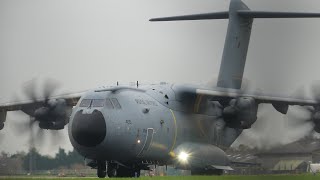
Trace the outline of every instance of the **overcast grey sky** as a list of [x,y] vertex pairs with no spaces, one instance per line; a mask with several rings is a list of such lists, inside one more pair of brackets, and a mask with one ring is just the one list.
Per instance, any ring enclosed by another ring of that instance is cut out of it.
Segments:
[[[76,92],[119,81],[124,83],[138,80],[145,83],[163,81],[178,83],[205,83],[218,76],[221,58],[227,25],[227,20],[152,23],[147,20],[154,17],[227,10],[229,4],[229,0],[134,0],[108,0],[102,1],[80,0],[0,0],[0,84],[0,102],[12,100],[18,96],[23,100],[22,89],[24,83],[34,78],[40,79],[53,78],[60,82],[61,86],[60,92]],[[260,88],[269,93],[288,95],[302,85],[309,86],[313,80],[319,80],[320,36],[320,19],[292,19],[288,20],[278,19],[256,19],[254,23],[245,72],[244,76],[256,87]],[[283,11],[320,12],[320,2],[316,0],[244,0],[251,9],[260,10]],[[2,141],[0,150],[12,151],[25,150],[28,146],[27,137],[17,137],[13,134],[11,121],[24,120],[28,118],[20,114],[8,113],[6,127],[0,134]],[[57,150],[58,145],[54,149],[42,148],[40,152],[51,153]],[[67,138],[62,145],[70,150],[71,146]],[[274,115],[278,118],[283,119],[282,115]],[[276,123],[270,123],[270,127]]]

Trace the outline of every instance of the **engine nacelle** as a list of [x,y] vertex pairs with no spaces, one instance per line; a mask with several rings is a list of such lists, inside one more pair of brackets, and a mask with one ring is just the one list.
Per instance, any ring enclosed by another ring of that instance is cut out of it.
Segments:
[[314,129],[317,133],[320,133],[320,111],[315,111],[317,112],[313,113],[312,118],[313,121],[315,126]]
[[49,114],[49,108],[47,107],[41,107],[37,109],[36,109],[34,113],[34,117],[37,119],[46,119]]
[[4,127],[4,123],[0,123],[0,129],[1,131]]
[[60,121],[50,122],[41,122],[39,123],[39,127],[42,129],[59,130],[64,129],[64,127],[66,124],[64,120],[58,120]]
[[0,129],[1,131],[4,127],[4,123],[6,120],[6,116],[7,112],[5,111],[0,111]]
[[223,109],[223,118],[225,121],[227,126],[231,128],[240,129],[247,129],[251,128],[252,124],[257,120],[257,116],[258,104],[256,103],[254,98],[248,97],[240,97],[236,99],[232,99],[229,104],[230,105]]
[[50,100],[46,105],[35,110],[34,115],[36,121],[39,121],[39,126],[41,129],[45,129],[56,130],[64,129],[64,127],[68,122],[68,116],[71,112],[69,107],[67,107],[66,102],[64,99],[59,99],[57,100],[53,99],[55,100]]

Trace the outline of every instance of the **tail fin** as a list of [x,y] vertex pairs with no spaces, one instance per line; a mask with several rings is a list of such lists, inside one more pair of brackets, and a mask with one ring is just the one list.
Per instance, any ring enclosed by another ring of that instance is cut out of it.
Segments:
[[229,11],[212,13],[199,14],[158,18],[150,19],[150,21],[170,21],[193,20],[221,19],[229,19],[228,29],[227,31],[220,69],[217,85],[219,87],[227,88],[240,89],[241,87],[247,54],[250,38],[253,18],[307,18],[320,17],[320,13],[307,13],[285,12],[274,12],[256,11],[252,11],[240,0],[231,0],[230,4]]

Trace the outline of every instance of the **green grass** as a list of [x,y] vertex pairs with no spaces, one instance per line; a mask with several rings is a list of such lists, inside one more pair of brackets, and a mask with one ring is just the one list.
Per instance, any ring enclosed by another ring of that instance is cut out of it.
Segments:
[[[177,176],[157,177],[142,177],[138,179],[142,180],[311,180],[320,179],[320,175],[314,176],[310,174],[306,175],[270,175],[250,176]],[[0,177],[0,179],[17,180],[32,180],[37,179],[54,180],[58,180],[56,179],[62,180],[67,179],[65,180],[75,179],[88,180],[97,179],[99,178],[85,178],[73,177],[75,178],[70,177],[66,178],[50,177]],[[132,178],[113,178],[111,179],[118,180],[123,180],[130,179],[132,180]]]

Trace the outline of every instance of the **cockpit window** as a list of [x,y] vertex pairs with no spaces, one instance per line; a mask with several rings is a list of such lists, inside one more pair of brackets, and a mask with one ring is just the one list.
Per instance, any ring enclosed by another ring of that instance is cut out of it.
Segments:
[[104,105],[104,99],[94,99],[92,102],[92,107],[103,107]]
[[80,107],[89,107],[91,105],[91,101],[93,100],[89,99],[83,99],[80,104]]
[[106,107],[110,109],[114,109],[114,107],[111,101],[109,100],[111,99],[106,99]]
[[120,104],[116,98],[112,98],[111,101],[115,108],[117,109],[121,109],[121,105]]

